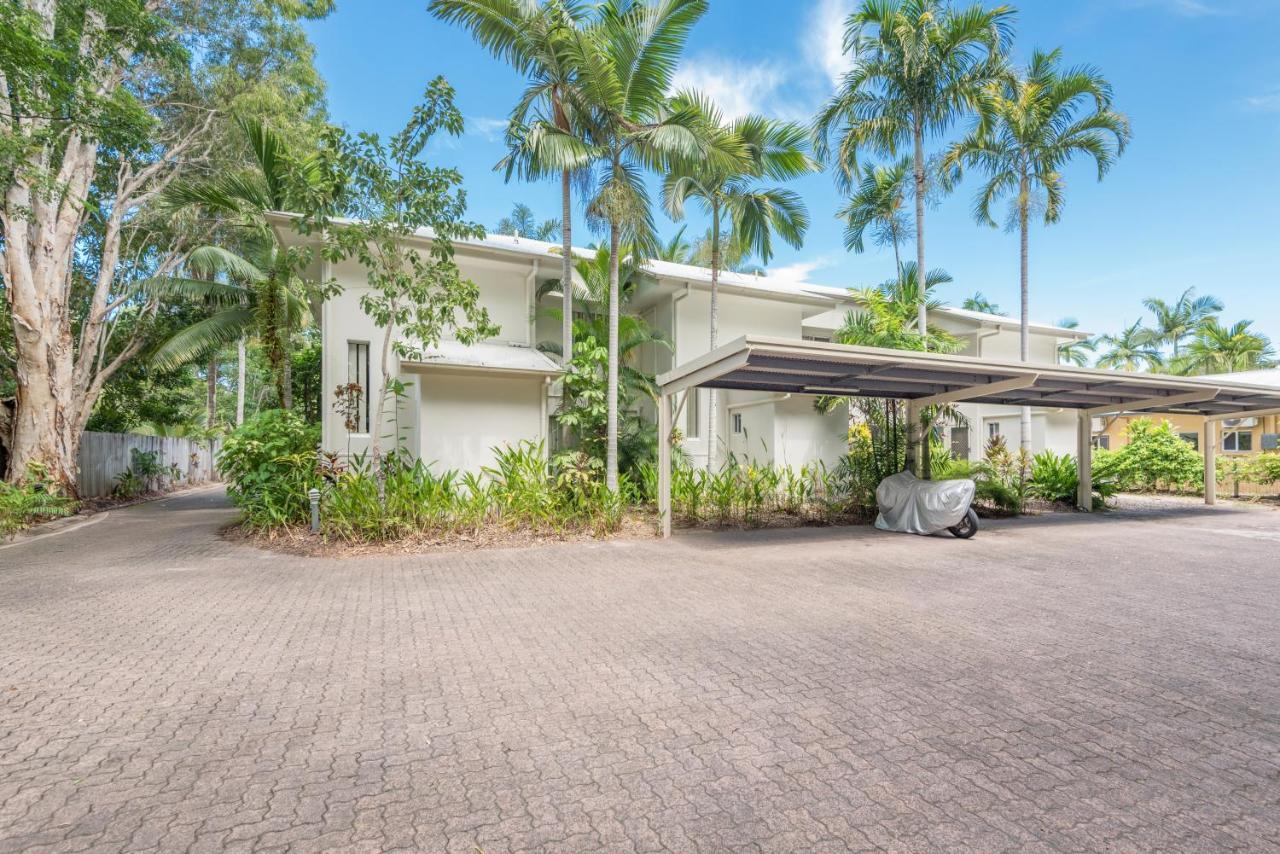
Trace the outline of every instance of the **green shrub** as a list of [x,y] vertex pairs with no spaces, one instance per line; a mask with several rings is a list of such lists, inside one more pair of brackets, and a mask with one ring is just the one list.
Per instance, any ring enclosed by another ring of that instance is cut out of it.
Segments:
[[31,525],[46,519],[69,516],[76,512],[79,503],[59,494],[55,485],[47,477],[42,467],[34,465],[28,468],[28,475],[20,487],[0,481],[0,538],[6,538]]
[[1268,452],[1253,458],[1248,468],[1248,478],[1251,482],[1266,485],[1280,482],[1280,452]]
[[254,416],[225,438],[218,460],[219,470],[228,484],[228,494],[241,509],[248,526],[266,528],[307,522],[310,514],[308,491],[320,485],[316,449],[319,439],[319,427],[307,424],[297,413],[285,410],[268,410]]
[[1095,455],[1095,470],[1114,480],[1120,489],[1149,491],[1160,490],[1181,491],[1198,490],[1203,487],[1204,473],[1204,458],[1188,443],[1180,438],[1167,420],[1158,425],[1146,419],[1139,419],[1130,424],[1127,431],[1128,443],[1117,451]]
[[377,542],[417,535],[441,536],[478,533],[486,526],[548,534],[563,534],[575,532],[610,533],[620,527],[626,509],[622,497],[609,491],[602,483],[602,471],[590,463],[587,455],[566,454],[549,463],[542,443],[525,442],[496,451],[494,464],[480,475],[450,471],[435,475],[422,461],[407,462],[393,454],[385,461],[385,497],[380,502],[376,479],[363,458],[355,458],[325,492],[322,501],[322,523],[325,536],[349,542]]
[[975,500],[1007,513],[1019,514],[1024,511],[1029,492],[1031,461],[1025,450],[1020,449],[1016,455],[1010,451],[1003,436],[996,435],[987,443],[983,460],[973,466],[975,485]]
[[1030,494],[1045,501],[1064,503],[1070,503],[1076,500],[1079,483],[1079,478],[1075,459],[1069,455],[1058,455],[1049,450],[1043,450],[1032,458],[1029,488]]

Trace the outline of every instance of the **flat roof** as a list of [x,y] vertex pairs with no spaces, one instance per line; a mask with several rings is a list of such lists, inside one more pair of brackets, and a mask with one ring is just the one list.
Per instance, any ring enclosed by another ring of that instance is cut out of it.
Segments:
[[963,402],[1089,410],[1095,412],[1144,411],[1226,417],[1280,409],[1280,389],[1214,378],[1182,377],[1030,363],[998,361],[961,356],[750,336],[745,336],[657,377],[663,394],[672,394],[695,386],[781,393],[912,399],[926,403]]

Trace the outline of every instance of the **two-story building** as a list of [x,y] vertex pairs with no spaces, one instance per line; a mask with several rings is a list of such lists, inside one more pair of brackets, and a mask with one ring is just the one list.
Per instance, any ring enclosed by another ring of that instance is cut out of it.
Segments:
[[[426,461],[443,469],[477,470],[492,461],[492,448],[532,439],[553,445],[558,434],[550,422],[559,404],[559,362],[538,350],[540,342],[559,342],[558,294],[538,296],[540,284],[561,277],[560,245],[493,234],[483,240],[455,242],[455,257],[462,274],[476,283],[491,319],[502,328],[497,336],[469,347],[450,340],[427,350],[420,361],[391,359],[392,373],[405,384],[405,394],[389,403],[379,419],[366,393],[352,432],[327,398],[324,408],[323,443],[328,450],[364,452],[375,429],[389,446],[392,436]],[[739,391],[719,391],[716,424],[710,424],[709,391],[701,390],[679,415],[685,450],[694,464],[705,464],[713,446],[722,460],[728,457],[795,467],[817,460],[835,463],[847,449],[848,414],[817,412],[810,397]],[[725,272],[720,278],[719,341],[725,342],[746,334],[828,341],[848,312],[857,310],[847,289],[771,277]],[[657,374],[709,351],[710,270],[654,260],[640,267],[640,282],[628,308],[666,336],[672,346],[644,348],[640,368]],[[323,342],[322,381],[328,395],[341,384],[356,383],[366,390],[379,388],[383,333],[358,305],[368,286],[365,273],[353,260],[334,265],[318,262],[312,275],[337,281],[343,290],[318,308]],[[943,307],[930,313],[930,322],[965,341],[964,354],[1006,359],[1018,352],[1018,325],[1009,318]],[[951,429],[948,438],[957,454],[979,458],[987,438],[1000,432],[1016,443],[1020,411],[1011,407],[963,406],[970,425]],[[1033,447],[1068,453],[1075,449],[1075,414],[1046,409],[1033,411]],[[1085,337],[1077,331],[1035,324],[1032,328],[1032,360],[1054,364],[1061,343]],[[282,240],[304,242],[282,215],[275,220]],[[413,238],[425,248],[431,239],[426,234]]]

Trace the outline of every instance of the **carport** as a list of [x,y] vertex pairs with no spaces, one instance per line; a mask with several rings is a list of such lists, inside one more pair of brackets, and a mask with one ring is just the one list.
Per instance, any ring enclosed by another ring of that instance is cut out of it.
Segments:
[[910,429],[918,439],[921,407],[958,402],[1073,409],[1078,411],[1077,457],[1080,477],[1077,504],[1083,511],[1092,509],[1092,417],[1123,412],[1197,415],[1206,417],[1203,440],[1206,474],[1205,500],[1208,505],[1216,501],[1216,425],[1223,419],[1280,414],[1280,389],[1214,380],[980,359],[969,357],[761,337],[745,336],[659,376],[659,510],[664,538],[671,535],[671,434],[673,421],[689,391],[698,387],[780,393],[906,399]]

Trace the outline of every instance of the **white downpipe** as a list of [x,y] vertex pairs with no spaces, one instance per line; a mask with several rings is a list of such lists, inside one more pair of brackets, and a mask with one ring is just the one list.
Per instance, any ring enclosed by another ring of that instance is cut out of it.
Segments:
[[528,321],[527,342],[530,347],[536,347],[536,326],[537,310],[536,297],[537,277],[539,270],[539,260],[534,260],[530,271],[526,278],[526,300],[528,308]]

